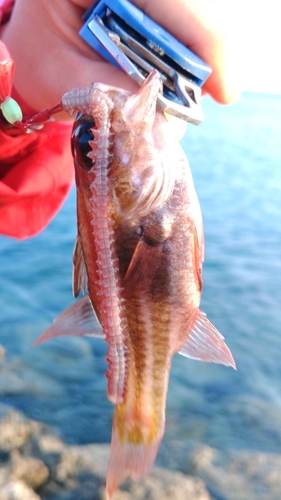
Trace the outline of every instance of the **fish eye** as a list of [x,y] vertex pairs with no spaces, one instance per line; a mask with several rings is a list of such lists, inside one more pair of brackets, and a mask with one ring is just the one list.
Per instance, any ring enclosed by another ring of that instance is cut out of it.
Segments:
[[95,128],[95,123],[93,118],[91,116],[78,113],[76,117],[72,132],[71,143],[72,154],[75,162],[77,165],[86,170],[90,170],[93,166],[93,160],[86,155],[92,150],[89,141],[94,140],[94,135],[91,129]]

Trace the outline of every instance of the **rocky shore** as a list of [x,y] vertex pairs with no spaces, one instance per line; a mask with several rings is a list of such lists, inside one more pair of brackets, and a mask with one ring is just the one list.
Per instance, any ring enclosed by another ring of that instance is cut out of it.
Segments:
[[[105,498],[105,478],[109,449],[108,445],[68,446],[44,424],[29,419],[14,409],[2,407],[0,425],[0,500],[101,500]],[[115,495],[115,500],[169,500],[212,500],[202,480],[181,473],[159,468],[154,468],[153,472],[144,480],[140,482],[126,481]]]
[[[55,431],[42,423],[31,420],[16,410],[5,406],[0,406],[0,500],[105,500],[105,478],[109,449],[109,445],[94,445],[72,446],[66,445]],[[177,455],[182,457],[180,470],[171,470],[176,466],[173,462],[173,448],[169,449],[170,463],[168,457],[165,461],[169,468],[155,467],[149,476],[139,482],[127,480],[116,493],[114,500],[281,500],[281,455],[241,451],[222,452],[206,446],[197,446],[188,450],[183,446],[181,450],[177,444]]]

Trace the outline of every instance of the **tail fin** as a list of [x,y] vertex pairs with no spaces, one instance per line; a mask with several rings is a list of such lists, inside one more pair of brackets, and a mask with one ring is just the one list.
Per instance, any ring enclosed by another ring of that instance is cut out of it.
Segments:
[[138,479],[149,473],[154,464],[158,451],[164,432],[164,425],[151,443],[146,443],[144,442],[136,444],[128,442],[125,438],[123,443],[120,439],[115,424],[113,426],[109,460],[107,470],[106,493],[106,500],[110,500],[115,491],[126,476],[130,476],[134,479]]

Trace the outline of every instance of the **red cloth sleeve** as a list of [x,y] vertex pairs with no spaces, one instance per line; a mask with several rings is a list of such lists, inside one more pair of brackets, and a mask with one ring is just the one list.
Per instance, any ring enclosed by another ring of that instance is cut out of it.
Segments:
[[[23,134],[20,130],[11,128],[7,129],[2,121],[2,128],[0,122],[0,234],[22,239],[32,236],[44,229],[60,208],[71,186],[73,177],[73,163],[70,150],[70,139],[71,125],[63,122],[51,122],[46,124],[42,130],[27,134]],[[0,0],[0,22],[7,22],[13,7],[13,0]],[[25,105],[13,91],[13,95],[19,103],[25,115],[32,114],[32,110]]]
[[70,125],[62,122],[46,124],[43,130],[29,134],[23,134],[12,136],[0,129],[0,233],[20,239],[32,236],[44,229],[60,208],[71,186],[73,177],[73,163],[70,150]]

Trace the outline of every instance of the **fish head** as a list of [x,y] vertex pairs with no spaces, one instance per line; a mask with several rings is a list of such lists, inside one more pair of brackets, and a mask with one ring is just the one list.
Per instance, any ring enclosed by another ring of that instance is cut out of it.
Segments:
[[[91,199],[90,189],[95,175],[95,165],[102,160],[112,194],[112,214],[117,224],[126,222],[132,224],[162,205],[170,196],[174,187],[174,171],[170,160],[167,156],[168,143],[174,140],[171,133],[170,126],[162,111],[157,110],[157,97],[163,86],[158,71],[153,71],[145,81],[141,88],[133,95],[124,90],[96,83],[92,84],[86,104],[75,106],[78,111],[73,129],[72,140],[72,150],[75,162],[77,187],[86,190],[86,198]],[[106,108],[106,123],[101,123],[100,112],[101,107]]]

